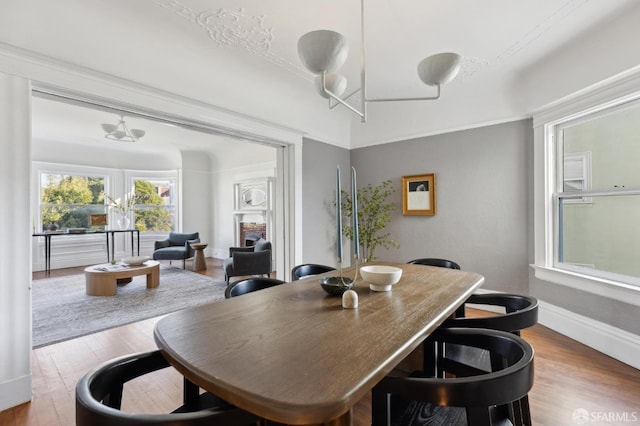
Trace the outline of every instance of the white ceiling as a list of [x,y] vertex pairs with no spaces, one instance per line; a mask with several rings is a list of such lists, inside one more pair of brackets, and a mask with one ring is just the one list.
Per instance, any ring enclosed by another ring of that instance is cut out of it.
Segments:
[[[2,0],[0,18],[0,41],[16,47],[208,103],[306,132],[312,138],[354,147],[530,116],[532,109],[572,91],[640,64],[640,52],[636,45],[639,33],[640,2],[631,0],[366,0],[365,9],[368,97],[412,97],[433,94],[433,89],[421,85],[415,73],[417,63],[425,56],[444,51],[459,52],[464,58],[462,71],[456,80],[443,87],[443,98],[436,102],[371,104],[369,122],[363,125],[355,115],[340,107],[329,111],[312,86],[313,77],[301,66],[296,53],[297,38],[309,31],[324,28],[344,33],[350,43],[351,55],[341,72],[348,77],[349,91],[358,86],[360,2],[339,0],[108,0]],[[106,118],[87,117],[72,121],[89,132]],[[576,59],[558,72],[559,57]],[[38,118],[37,122],[53,124],[62,122],[60,116],[55,119]],[[50,108],[40,108],[43,113],[56,115]],[[590,54],[589,64],[579,60]],[[616,43],[605,42],[616,36]]]
[[230,150],[246,150],[251,147],[258,149],[263,156],[266,152],[265,148],[240,139],[222,136],[200,131],[184,128],[166,121],[148,119],[132,114],[122,113],[128,129],[140,129],[145,131],[145,135],[136,142],[116,141],[105,138],[105,133],[100,123],[118,124],[121,113],[105,108],[96,108],[90,105],[84,105],[57,100],[47,97],[33,96],[32,101],[32,138],[42,141],[59,141],[72,145],[81,145],[97,147],[107,147],[130,153],[161,153],[189,151],[198,151],[217,156],[228,154]]

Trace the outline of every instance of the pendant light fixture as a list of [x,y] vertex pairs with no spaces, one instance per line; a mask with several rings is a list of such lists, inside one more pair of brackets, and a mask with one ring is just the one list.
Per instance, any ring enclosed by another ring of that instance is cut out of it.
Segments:
[[[336,72],[346,61],[348,54],[348,47],[344,36],[334,31],[328,30],[316,30],[303,35],[298,42],[298,53],[301,61],[308,70],[317,75],[315,82],[316,87],[321,96],[329,99],[329,107],[333,108],[337,105],[343,105],[361,117],[362,123],[367,121],[367,103],[372,102],[383,102],[433,100],[439,99],[441,86],[453,80],[459,71],[462,57],[455,53],[441,53],[430,56],[422,60],[417,67],[418,76],[423,83],[438,88],[435,96],[411,98],[368,98],[366,86],[365,30],[364,23],[364,0],[361,0],[361,59],[360,88],[343,97],[347,84],[346,78]],[[358,92],[362,92],[360,110],[354,107],[345,101]]]
[[102,129],[106,132],[105,138],[112,140],[130,142],[137,142],[139,138],[143,137],[147,133],[143,130],[137,129],[130,129],[127,127],[123,117],[121,114],[119,124],[112,124],[102,123],[101,125]]

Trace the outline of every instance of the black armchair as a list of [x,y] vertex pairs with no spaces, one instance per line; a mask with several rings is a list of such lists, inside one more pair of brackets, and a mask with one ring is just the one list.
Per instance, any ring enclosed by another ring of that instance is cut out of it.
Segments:
[[198,232],[192,233],[182,233],[170,232],[168,237],[166,240],[156,241],[154,245],[153,260],[183,260],[183,269],[185,269],[186,260],[193,257],[195,251],[191,248],[190,243],[199,243],[200,241]]
[[272,247],[270,242],[260,238],[254,246],[246,247],[230,247],[229,252],[230,257],[224,260],[225,279],[228,285],[231,277],[235,276],[258,275],[264,275],[268,276],[272,271],[271,259]]

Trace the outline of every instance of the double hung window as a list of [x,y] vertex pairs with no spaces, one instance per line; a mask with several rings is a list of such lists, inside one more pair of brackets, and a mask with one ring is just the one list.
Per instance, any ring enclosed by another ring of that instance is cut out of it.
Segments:
[[556,158],[553,200],[555,229],[554,260],[555,267],[605,279],[640,285],[640,101],[637,100],[555,124],[552,132],[555,145]]
[[39,211],[40,221],[39,230],[36,226],[34,218],[34,231],[43,231],[53,224],[59,229],[63,230],[77,228],[89,228],[89,215],[106,213],[106,207],[104,201],[105,186],[107,182],[107,176],[88,171],[82,172],[42,171],[39,175],[39,201],[40,207]]
[[135,195],[133,210],[135,227],[142,232],[166,232],[178,229],[177,195],[176,190],[177,173],[173,171],[167,172],[131,172],[128,179]]

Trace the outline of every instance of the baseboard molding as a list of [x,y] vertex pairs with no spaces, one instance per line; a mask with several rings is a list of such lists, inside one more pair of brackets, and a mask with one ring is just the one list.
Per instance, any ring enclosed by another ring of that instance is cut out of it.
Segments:
[[[640,336],[634,334],[593,319],[575,313],[551,304],[539,300],[539,323],[557,332],[573,339],[611,357],[640,370],[640,359],[637,355],[640,351]],[[492,312],[500,312],[498,307],[487,305],[471,305],[476,308]],[[476,293],[480,294],[497,293],[495,290],[479,289]]]
[[27,375],[8,381],[0,383],[0,411],[13,407],[31,400],[32,396],[32,380],[31,375]]
[[640,359],[637,355],[640,351],[640,336],[628,332],[604,323],[539,300],[539,323],[549,328],[629,365],[640,370]]

